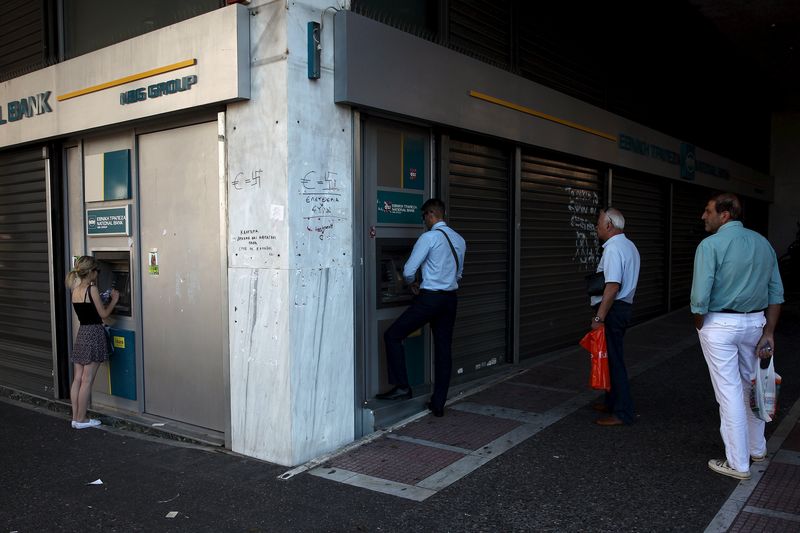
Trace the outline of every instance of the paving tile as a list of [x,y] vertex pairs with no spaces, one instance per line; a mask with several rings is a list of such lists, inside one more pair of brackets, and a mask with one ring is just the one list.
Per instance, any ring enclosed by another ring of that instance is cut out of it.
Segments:
[[749,533],[758,532],[781,533],[796,533],[800,527],[800,523],[793,521],[771,516],[747,512],[741,512],[727,531],[729,533]]
[[540,390],[525,386],[508,382],[505,382],[469,397],[469,402],[487,405],[491,405],[541,413],[565,402],[576,395],[572,393],[567,393],[545,390]]
[[626,344],[647,346],[651,347],[655,344],[656,346],[661,345],[667,346],[673,344],[676,339],[684,338],[687,333],[692,334],[696,334],[692,328],[691,323],[691,316],[687,313],[680,323],[673,325],[662,324],[657,328],[652,327],[636,328],[629,328],[625,336],[625,340]]
[[589,365],[589,352],[580,347],[561,356],[554,360],[547,363],[550,366],[563,368],[565,372],[572,372],[578,374],[580,374],[588,369]]
[[800,451],[800,424],[796,424],[784,441],[782,448],[794,451]]
[[566,370],[562,367],[547,364],[536,366],[521,374],[509,380],[510,383],[521,383],[581,391],[588,388],[590,364],[588,351],[584,363],[585,368],[576,371],[570,370]]
[[471,450],[476,450],[520,426],[523,422],[483,415],[447,409],[444,417],[440,418],[429,416],[423,418],[395,432],[398,435],[425,440]]
[[413,485],[462,458],[465,454],[391,439],[382,438],[358,448],[350,452],[334,458],[326,467],[346,469],[353,472],[407,484]]
[[[747,502],[750,506],[800,515],[800,466],[781,463],[771,463]],[[799,531],[800,524],[796,524]]]

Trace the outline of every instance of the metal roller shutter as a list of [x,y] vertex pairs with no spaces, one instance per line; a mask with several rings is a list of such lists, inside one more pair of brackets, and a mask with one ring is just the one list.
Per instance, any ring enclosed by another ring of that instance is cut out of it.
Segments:
[[521,227],[519,344],[521,358],[526,358],[568,345],[574,345],[588,329],[591,316],[588,297],[585,291],[585,275],[595,271],[599,255],[599,244],[595,227],[598,210],[602,205],[601,183],[597,169],[544,159],[523,153],[521,163]]
[[707,237],[701,217],[707,202],[711,194],[711,190],[704,187],[680,183],[673,184],[672,209],[671,269],[670,292],[670,309],[677,309],[689,304],[693,272],[694,257],[697,246],[703,238]]
[[498,0],[491,2],[487,2],[476,0],[450,0],[448,4],[449,10],[449,28],[448,37],[450,47],[507,69],[511,67],[511,49],[512,6],[510,0]]
[[33,2],[25,0],[7,0],[0,5],[0,80],[7,79],[15,75],[19,75],[29,69],[43,66],[46,50],[44,14],[42,2]]
[[449,143],[448,188],[448,200],[449,224],[465,238],[467,245],[463,279],[460,285],[458,311],[453,344],[453,369],[460,374],[470,373],[489,365],[505,362],[508,354],[510,227],[510,166],[509,153],[500,149],[451,139]]
[[625,219],[625,233],[636,245],[641,257],[641,270],[633,307],[633,324],[666,312],[667,306],[667,249],[669,195],[667,185],[656,178],[633,179],[615,174],[612,181],[611,204],[622,212]]
[[46,163],[40,147],[0,155],[0,234],[3,238],[0,242],[0,289],[4,295],[0,302],[0,384],[44,396],[53,396],[53,368],[49,263],[48,252],[47,207],[45,170]]

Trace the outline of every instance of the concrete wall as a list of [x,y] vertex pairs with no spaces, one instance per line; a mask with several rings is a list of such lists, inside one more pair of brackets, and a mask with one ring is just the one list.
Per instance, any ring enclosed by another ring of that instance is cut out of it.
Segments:
[[770,212],[769,236],[779,256],[784,253],[790,244],[794,241],[797,230],[797,224],[800,220],[800,152],[798,148],[800,144],[800,112],[774,114],[772,122],[771,165],[771,172],[774,177],[774,203]]
[[231,390],[231,442],[233,451],[286,465],[296,465],[351,441],[354,436],[353,273],[352,246],[352,138],[350,109],[333,105],[333,35],[332,12],[326,12],[322,35],[322,77],[318,80],[307,79],[307,21],[320,21],[330,1],[311,0],[303,2],[252,2],[251,6],[251,101],[229,105],[227,115],[229,194],[229,243]]

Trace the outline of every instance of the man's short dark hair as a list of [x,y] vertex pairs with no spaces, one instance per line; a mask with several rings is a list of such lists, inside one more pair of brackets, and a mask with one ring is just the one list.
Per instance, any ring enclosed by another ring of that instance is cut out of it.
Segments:
[[429,210],[436,212],[438,218],[443,218],[445,214],[445,204],[440,199],[436,198],[431,198],[423,204],[421,208],[421,212],[424,213]]
[[735,194],[727,192],[719,193],[712,196],[711,200],[715,202],[715,209],[718,214],[720,214],[725,211],[729,212],[731,220],[739,220],[742,210],[740,201]]

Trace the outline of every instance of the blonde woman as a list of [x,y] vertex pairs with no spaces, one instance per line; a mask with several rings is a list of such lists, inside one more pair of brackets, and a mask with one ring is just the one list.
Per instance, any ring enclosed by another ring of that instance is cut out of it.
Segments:
[[71,290],[71,302],[80,323],[70,359],[73,364],[73,379],[70,392],[72,408],[72,428],[83,429],[101,425],[100,420],[87,418],[87,410],[92,386],[100,363],[107,360],[109,356],[109,346],[102,320],[111,314],[119,298],[119,292],[112,289],[110,302],[104,306],[99,291],[95,283],[99,272],[96,260],[90,256],[81,256],[76,262],[75,267],[66,277],[67,288]]

